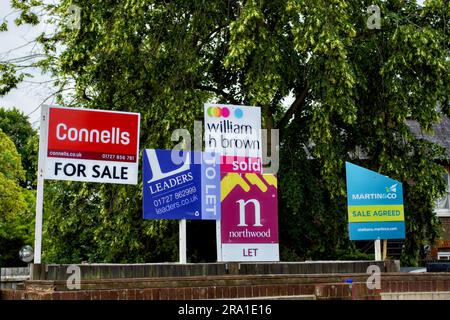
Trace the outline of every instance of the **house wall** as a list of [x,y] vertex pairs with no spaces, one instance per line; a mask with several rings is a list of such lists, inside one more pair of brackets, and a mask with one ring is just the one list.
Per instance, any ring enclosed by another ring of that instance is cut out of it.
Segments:
[[450,251],[450,217],[440,217],[439,219],[441,220],[442,226],[442,237],[440,240],[436,241],[435,245],[433,246],[429,255],[427,258],[428,259],[434,260],[438,259],[438,252],[441,251]]
[[[437,241],[433,247],[432,248],[429,258],[433,259],[433,260],[438,258],[438,252],[441,251],[450,251],[450,216],[440,216],[439,218],[441,222],[442,226],[442,236],[441,240]],[[446,170],[450,173],[450,166],[445,166]],[[450,184],[449,187],[450,189]]]
[[445,240],[450,240],[450,217],[440,217],[441,222],[442,224],[443,230],[442,239]]

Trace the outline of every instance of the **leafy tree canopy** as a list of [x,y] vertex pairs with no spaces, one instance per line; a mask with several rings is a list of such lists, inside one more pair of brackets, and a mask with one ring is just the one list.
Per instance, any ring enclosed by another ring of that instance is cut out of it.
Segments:
[[25,244],[32,244],[34,239],[33,228],[34,203],[35,203],[34,191],[22,188],[18,182],[24,178],[25,171],[22,168],[20,156],[15,147],[11,139],[0,129],[0,226],[0,254],[2,257],[2,266],[15,265],[21,264],[18,258],[18,253],[21,246]]
[[13,142],[21,157],[22,166],[25,170],[25,175],[21,182],[21,186],[35,187],[36,183],[38,148],[39,144],[37,132],[32,127],[27,116],[25,116],[22,112],[15,108],[7,110],[0,107],[0,129],[9,136],[9,137]]
[[[280,173],[280,218],[282,237],[283,258],[336,257],[346,250],[353,250],[346,233],[345,180],[344,162],[348,160],[397,179],[405,184],[407,236],[403,257],[406,263],[416,263],[421,245],[435,240],[440,226],[433,212],[434,200],[443,193],[445,186],[440,178],[444,170],[434,160],[445,160],[443,149],[412,136],[406,119],[416,120],[426,131],[442,116],[436,105],[440,103],[442,112],[449,114],[450,72],[448,22],[450,2],[441,0],[427,0],[422,8],[413,1],[300,0],[196,1],[178,0],[169,2],[140,0],[109,1],[67,0],[46,6],[37,0],[26,0],[12,3],[24,12],[24,23],[37,7],[46,11],[57,26],[56,33],[38,38],[48,57],[39,64],[57,77],[62,90],[74,87],[70,94],[59,96],[60,104],[142,112],[141,148],[171,147],[170,132],[179,127],[192,128],[193,120],[202,116],[202,104],[207,101],[254,105],[262,108],[264,126],[269,129],[278,128],[281,134]],[[63,247],[80,260],[91,252],[96,252],[96,258],[111,261],[167,257],[173,249],[157,247],[158,240],[173,229],[173,222],[141,221],[140,188],[60,184],[51,201],[53,221],[46,224],[60,230],[47,229],[50,251],[55,253],[54,257],[63,257]],[[96,221],[86,236],[96,243],[80,242],[78,246],[71,246],[69,239],[75,230],[68,225],[79,226],[86,221]],[[367,7],[378,4],[381,14],[381,29],[369,29]],[[68,10],[73,4],[79,8],[79,28],[73,22],[74,14]],[[286,109],[281,101],[291,93],[293,103]],[[149,256],[149,250],[163,250],[165,254]],[[79,215],[81,208],[88,205],[93,207]]]
[[24,174],[21,164],[20,155],[18,154],[13,142],[8,137],[0,128],[0,150],[3,150],[0,154],[0,207],[1,216],[5,217],[13,215],[23,209],[24,202],[21,196],[20,191],[19,180],[23,178]]

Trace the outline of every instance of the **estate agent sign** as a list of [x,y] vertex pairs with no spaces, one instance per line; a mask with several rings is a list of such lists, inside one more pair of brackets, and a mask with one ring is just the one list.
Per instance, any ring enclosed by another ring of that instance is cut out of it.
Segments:
[[220,182],[219,159],[214,155],[201,152],[193,152],[174,150],[145,149],[143,153],[143,211],[144,219],[168,219],[215,220],[220,219]]
[[205,151],[210,152],[218,152],[221,156],[221,172],[252,173],[262,173],[262,154],[261,131],[261,109],[257,107],[228,105],[204,104],[205,131]]
[[221,224],[222,261],[279,261],[278,226],[277,195],[277,179],[275,175],[269,174],[260,175],[252,173],[243,174],[231,173],[223,175],[221,183],[222,217]]
[[405,230],[402,183],[373,171],[366,169],[348,162],[346,162],[347,191],[348,201],[348,213],[350,240],[405,239]]
[[140,114],[132,113],[87,109],[81,109],[57,107],[48,107],[48,118],[47,139],[44,153],[44,179],[125,184],[137,184],[138,169]]

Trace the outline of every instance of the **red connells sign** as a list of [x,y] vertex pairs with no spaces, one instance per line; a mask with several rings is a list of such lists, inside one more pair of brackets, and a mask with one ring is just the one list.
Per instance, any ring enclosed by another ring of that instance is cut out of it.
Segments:
[[139,132],[140,114],[132,113],[98,110],[54,107],[48,107],[47,140],[47,147],[45,153],[45,178],[49,179],[137,184],[139,142]]

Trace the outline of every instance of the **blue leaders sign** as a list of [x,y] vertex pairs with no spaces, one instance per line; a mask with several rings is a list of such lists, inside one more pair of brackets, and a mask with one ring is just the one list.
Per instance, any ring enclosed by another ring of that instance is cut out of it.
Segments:
[[220,157],[210,153],[173,150],[145,149],[143,153],[143,219],[180,219],[203,220],[216,220],[220,219]]
[[350,163],[346,162],[347,197],[350,240],[405,239],[405,230],[402,183],[385,176],[378,173]]

